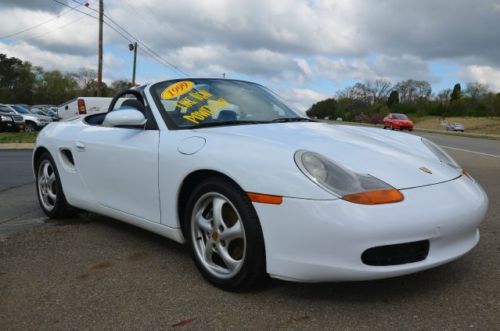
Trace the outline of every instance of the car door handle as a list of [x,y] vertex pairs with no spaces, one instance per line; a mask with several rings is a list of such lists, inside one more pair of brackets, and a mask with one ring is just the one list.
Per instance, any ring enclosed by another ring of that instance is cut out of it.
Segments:
[[86,147],[85,144],[79,141],[77,141],[75,145],[77,150],[80,151],[85,151]]

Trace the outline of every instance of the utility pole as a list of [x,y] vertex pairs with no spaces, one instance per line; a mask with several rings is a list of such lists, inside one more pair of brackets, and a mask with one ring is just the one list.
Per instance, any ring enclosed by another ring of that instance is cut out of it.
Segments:
[[102,96],[102,82],[103,60],[103,25],[104,7],[103,0],[99,0],[99,29],[98,52],[98,59],[97,88],[96,92],[97,96]]
[[134,51],[133,59],[133,63],[132,80],[132,87],[136,86],[135,85],[136,71],[137,50],[138,45],[137,42],[134,42],[134,44],[129,44],[129,49],[130,51]]

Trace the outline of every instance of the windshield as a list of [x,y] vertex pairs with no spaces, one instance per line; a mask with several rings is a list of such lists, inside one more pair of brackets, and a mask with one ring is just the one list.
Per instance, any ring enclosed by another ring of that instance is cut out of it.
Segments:
[[176,128],[191,128],[207,126],[247,124],[307,120],[288,107],[271,91],[259,85],[248,82],[219,79],[192,79],[188,80],[169,81],[158,83],[152,86],[151,91],[161,112],[167,116],[167,121]]
[[43,111],[41,109],[37,108],[31,108],[30,111],[35,114],[41,115],[45,115]]
[[30,112],[26,109],[22,107],[14,105],[10,106],[17,111],[16,112],[20,113],[21,114],[30,114]]
[[404,114],[393,114],[393,118],[395,119],[404,120],[408,120],[408,117]]

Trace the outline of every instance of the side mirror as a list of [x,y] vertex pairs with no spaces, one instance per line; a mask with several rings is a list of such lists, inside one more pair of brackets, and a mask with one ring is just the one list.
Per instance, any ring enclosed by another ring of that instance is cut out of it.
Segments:
[[108,127],[122,127],[139,128],[143,128],[147,121],[147,120],[142,112],[134,108],[129,107],[125,107],[110,112],[106,115],[102,125]]

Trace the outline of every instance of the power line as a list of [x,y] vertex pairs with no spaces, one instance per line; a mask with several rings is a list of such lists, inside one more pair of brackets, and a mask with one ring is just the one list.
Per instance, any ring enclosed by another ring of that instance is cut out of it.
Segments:
[[61,17],[62,16],[67,14],[82,5],[83,4],[79,3],[77,4],[79,5],[74,7],[68,6],[70,9],[58,15],[57,16],[32,26],[20,31],[7,35],[0,37],[0,40],[10,38],[17,35],[27,32],[43,25],[51,22]]
[[[158,61],[159,60],[165,64],[170,67],[171,70],[176,71],[182,75],[187,76],[190,75],[175,65],[164,58],[156,52],[150,47],[138,38],[133,35],[129,32],[112,18],[108,14],[104,13],[104,16],[112,23],[120,29],[131,38],[135,41],[138,42],[147,53]],[[80,5],[83,4],[76,0],[70,0]],[[87,7],[89,9],[95,12],[99,11],[93,8]],[[111,27],[110,24],[105,22],[105,24]],[[59,1],[53,0],[57,2]]]
[[37,39],[41,37],[45,37],[45,36],[63,28],[74,24],[77,23],[83,19],[88,18],[84,16],[80,16],[80,17],[73,21],[68,22],[58,27],[40,34],[27,38],[23,39],[23,41],[27,41]]
[[[107,26],[116,32],[125,39],[130,42],[134,42],[121,32],[112,26],[108,24],[106,23],[108,22],[104,22]],[[83,11],[76,9],[75,10],[85,15],[93,18],[94,19],[98,20],[99,18],[92,15]],[[64,6],[71,7],[68,5],[58,0],[52,0],[55,2],[60,4]]]

